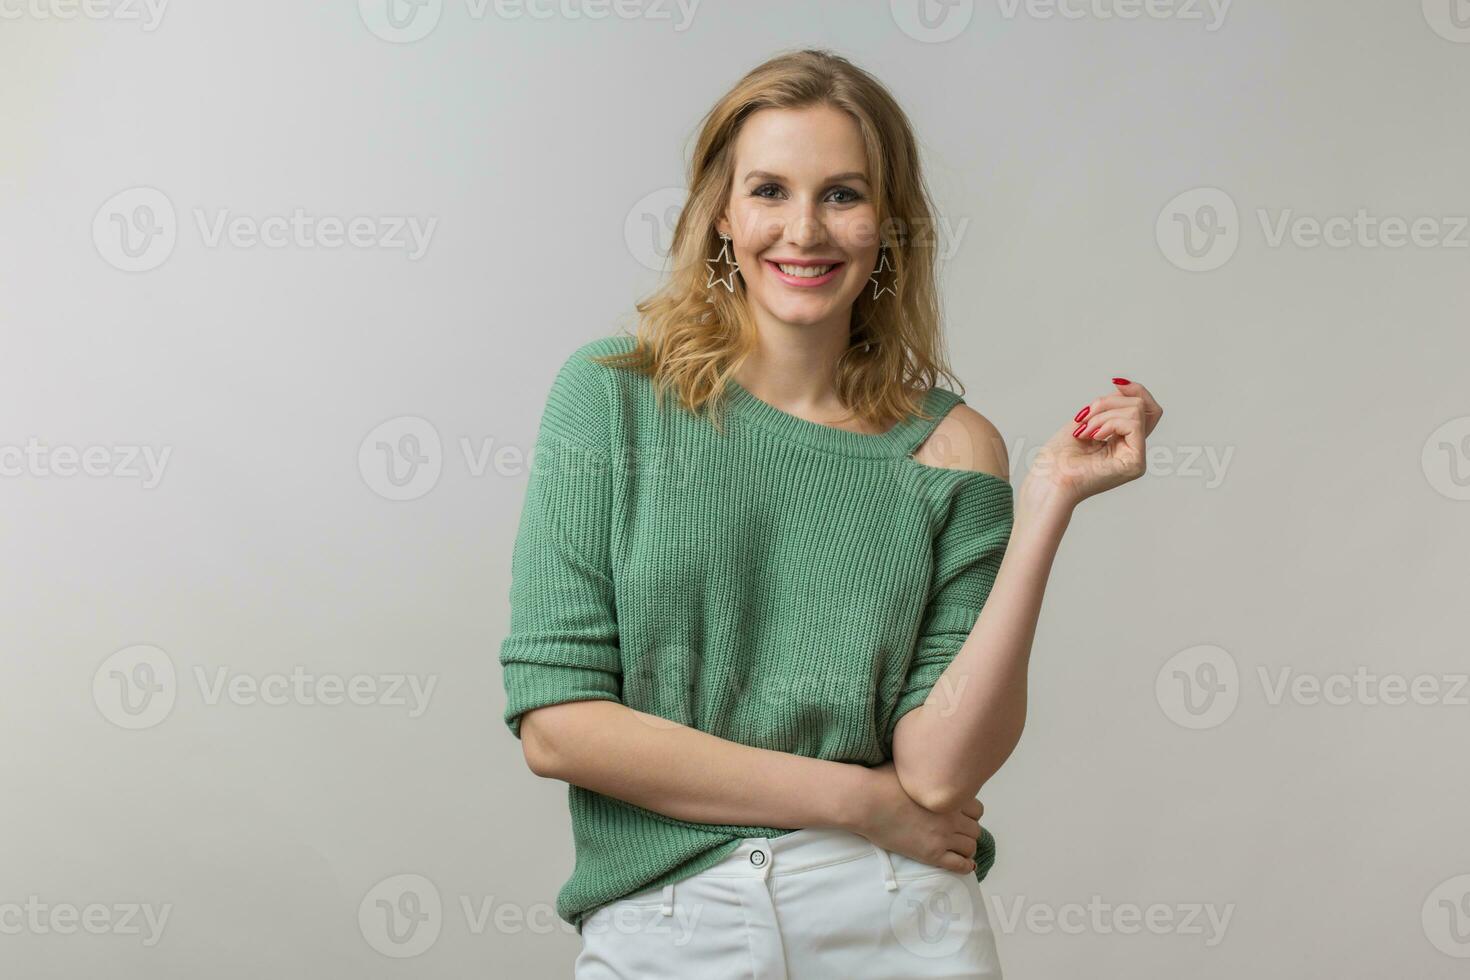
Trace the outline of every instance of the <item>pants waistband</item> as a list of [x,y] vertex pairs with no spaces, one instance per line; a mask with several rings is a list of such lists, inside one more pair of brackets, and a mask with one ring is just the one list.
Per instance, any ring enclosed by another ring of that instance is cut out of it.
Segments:
[[869,856],[876,852],[886,858],[886,853],[865,838],[847,831],[823,828],[808,828],[775,837],[744,838],[729,855],[702,873],[714,877],[738,876],[743,877],[791,874]]

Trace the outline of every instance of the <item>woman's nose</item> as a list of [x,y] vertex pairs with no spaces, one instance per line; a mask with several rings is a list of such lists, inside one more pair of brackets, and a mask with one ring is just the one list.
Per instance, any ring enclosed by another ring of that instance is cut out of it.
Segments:
[[796,246],[809,247],[822,244],[827,238],[824,225],[814,209],[809,207],[792,216],[785,229],[785,240]]

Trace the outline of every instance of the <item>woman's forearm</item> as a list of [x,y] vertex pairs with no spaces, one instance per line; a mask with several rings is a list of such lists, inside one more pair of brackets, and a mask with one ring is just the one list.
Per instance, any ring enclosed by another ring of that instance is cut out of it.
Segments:
[[1000,768],[1017,745],[1025,722],[1029,657],[1051,566],[1070,518],[1072,505],[1063,503],[1047,486],[1028,479],[1017,494],[1013,525],[1006,551],[980,616],[960,650],[937,681],[924,704],[901,717],[894,734],[894,765],[902,786],[915,801],[934,811],[949,809],[976,796],[985,782]]
[[534,772],[601,793],[677,819],[694,822],[789,829],[827,827],[857,830],[870,770],[860,765],[833,762],[739,744],[611,701],[578,701],[535,710],[524,717],[521,731]]

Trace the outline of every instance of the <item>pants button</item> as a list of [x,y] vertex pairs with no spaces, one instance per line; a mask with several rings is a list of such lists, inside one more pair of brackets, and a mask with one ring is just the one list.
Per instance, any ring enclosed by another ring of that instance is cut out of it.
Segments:
[[759,867],[763,866],[766,862],[767,856],[764,851],[756,850],[751,852],[750,857],[750,861],[754,866]]

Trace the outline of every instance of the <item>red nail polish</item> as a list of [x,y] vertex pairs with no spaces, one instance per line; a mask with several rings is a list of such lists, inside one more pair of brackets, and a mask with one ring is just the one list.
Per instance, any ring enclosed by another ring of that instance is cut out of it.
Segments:
[[1088,432],[1085,438],[1092,438],[1099,431],[1102,426],[1100,425],[1095,426],[1092,430]]
[[1085,418],[1090,411],[1090,405],[1083,407],[1074,417],[1074,421],[1080,422]]
[[1087,427],[1085,422],[1078,425],[1076,429],[1074,429],[1073,433],[1074,437],[1079,437],[1083,431]]
[[1110,380],[1116,385],[1127,385],[1133,383],[1125,378],[1116,377]]

